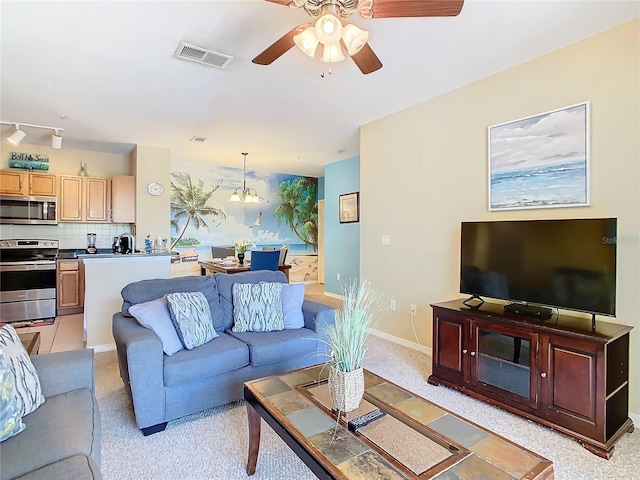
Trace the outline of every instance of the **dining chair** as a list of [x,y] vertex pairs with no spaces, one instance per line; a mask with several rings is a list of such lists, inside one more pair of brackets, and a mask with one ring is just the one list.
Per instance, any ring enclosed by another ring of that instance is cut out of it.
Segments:
[[251,252],[251,259],[250,270],[271,270],[275,271],[278,270],[280,254],[280,250],[268,251],[258,251],[256,250]]
[[280,253],[279,261],[279,265],[284,265],[286,260],[286,258],[288,251],[288,247],[287,245],[283,245],[282,247],[278,249],[277,247],[268,247],[266,246],[262,248],[262,251],[279,251]]

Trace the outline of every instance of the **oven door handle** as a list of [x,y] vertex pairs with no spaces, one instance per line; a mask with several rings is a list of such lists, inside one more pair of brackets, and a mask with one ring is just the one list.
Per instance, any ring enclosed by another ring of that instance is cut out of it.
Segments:
[[55,262],[45,261],[36,261],[34,262],[0,262],[0,271],[23,271],[46,270],[55,270],[56,268]]

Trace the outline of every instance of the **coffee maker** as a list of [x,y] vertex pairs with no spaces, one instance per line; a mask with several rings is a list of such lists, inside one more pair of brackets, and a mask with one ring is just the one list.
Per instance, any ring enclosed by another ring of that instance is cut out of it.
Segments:
[[88,233],[87,236],[87,244],[86,253],[89,254],[95,254],[97,253],[96,242],[96,233]]

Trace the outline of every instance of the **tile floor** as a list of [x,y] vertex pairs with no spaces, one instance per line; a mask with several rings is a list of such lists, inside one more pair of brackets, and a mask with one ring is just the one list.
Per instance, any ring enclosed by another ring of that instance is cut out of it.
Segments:
[[[83,335],[83,314],[76,314],[74,315],[58,316],[53,324],[44,326],[18,328],[16,332],[21,333],[40,332],[41,336],[41,341],[39,350],[39,354],[58,352],[84,348],[82,337]],[[336,299],[324,295],[324,284],[306,284],[305,291],[305,297],[312,300],[322,302],[332,306],[336,306]]]

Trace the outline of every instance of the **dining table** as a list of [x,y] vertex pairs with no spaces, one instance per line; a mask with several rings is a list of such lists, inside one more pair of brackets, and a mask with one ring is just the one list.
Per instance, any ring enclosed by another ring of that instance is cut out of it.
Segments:
[[[198,261],[201,271],[201,275],[206,275],[218,273],[227,273],[231,274],[243,272],[250,270],[250,261],[245,261],[243,265],[236,261],[230,262],[226,261],[208,260]],[[291,264],[283,264],[278,266],[278,269],[284,273],[287,278],[287,282],[289,279],[289,272],[291,268]]]

